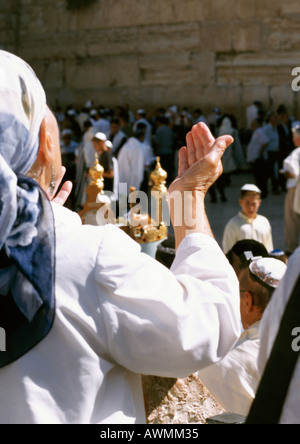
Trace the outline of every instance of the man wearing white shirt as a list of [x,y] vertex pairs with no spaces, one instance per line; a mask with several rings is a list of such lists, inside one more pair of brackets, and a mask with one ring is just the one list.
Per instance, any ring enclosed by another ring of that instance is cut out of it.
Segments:
[[152,127],[148,120],[146,118],[146,114],[144,110],[143,109],[139,109],[137,112],[137,115],[136,120],[133,126],[134,133],[136,131],[139,123],[143,123],[146,125],[145,140],[150,146],[151,148],[152,146]]
[[218,363],[198,372],[199,378],[222,407],[230,412],[246,416],[253,401],[259,381],[258,362],[257,363],[260,347],[259,330],[261,319],[269,301],[275,289],[279,284],[286,271],[286,266],[282,261],[272,258],[261,258],[252,262],[243,269],[239,277],[240,287],[240,304],[241,318],[244,330],[235,346],[233,350]]
[[284,220],[284,232],[286,251],[289,254],[293,253],[299,245],[300,225],[300,215],[295,210],[295,197],[300,174],[300,122],[294,122],[292,129],[295,146],[298,147],[285,159],[282,173],[287,177],[287,193],[285,201]]
[[127,184],[127,194],[129,191],[130,187],[134,187],[136,190],[140,190],[144,177],[145,170],[148,157],[149,145],[144,143],[145,131],[139,128],[135,133],[135,136],[128,139],[121,149],[118,156],[119,172],[119,184]]

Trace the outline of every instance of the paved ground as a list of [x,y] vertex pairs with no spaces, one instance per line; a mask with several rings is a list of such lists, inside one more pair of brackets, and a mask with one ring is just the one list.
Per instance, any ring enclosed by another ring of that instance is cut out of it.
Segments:
[[[245,183],[254,183],[252,174],[248,172],[243,172],[231,176],[231,185],[226,190],[226,195],[229,201],[223,204],[219,199],[219,202],[214,204],[210,203],[210,196],[207,194],[206,205],[206,210],[214,234],[216,239],[221,246],[224,228],[226,224],[240,209],[238,202],[240,189]],[[284,207],[285,193],[275,196],[270,193],[268,197],[262,201],[259,213],[268,218],[272,226],[273,236],[274,248],[283,249],[285,248],[284,241]]]

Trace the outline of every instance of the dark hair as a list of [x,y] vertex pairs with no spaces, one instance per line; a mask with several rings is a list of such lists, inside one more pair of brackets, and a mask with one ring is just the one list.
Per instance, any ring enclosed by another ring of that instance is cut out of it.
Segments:
[[247,239],[239,241],[227,252],[226,257],[232,265],[233,261],[233,254],[235,254],[239,257],[240,257],[246,252],[251,252],[253,255],[253,257],[258,257],[260,256],[265,257],[269,257],[269,254],[265,246],[261,243],[257,241],[250,239]]
[[253,298],[253,302],[259,309],[263,313],[267,306],[275,290],[275,289],[266,286],[258,279],[254,279],[250,272],[248,270],[247,276],[248,277],[244,276],[239,284],[243,287],[249,292],[250,292]]
[[119,125],[120,123],[118,117],[113,117],[110,122],[111,124],[115,124]]
[[175,239],[174,237],[170,237],[166,239],[162,242],[162,243],[158,245],[156,253],[156,260],[170,269],[173,262],[175,258]]
[[277,112],[278,114],[287,113],[288,111],[287,107],[284,105],[282,104],[278,106]]
[[139,122],[136,127],[138,131],[139,130],[143,130],[146,129],[146,124],[143,122]]

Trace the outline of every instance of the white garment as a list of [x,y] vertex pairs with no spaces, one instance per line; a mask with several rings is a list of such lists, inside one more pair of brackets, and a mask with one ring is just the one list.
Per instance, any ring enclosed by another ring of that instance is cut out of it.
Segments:
[[257,241],[263,244],[266,248],[268,252],[273,251],[274,247],[273,245],[272,230],[269,220],[265,217],[261,215],[257,215],[256,219],[252,221],[245,215],[240,211],[236,216],[231,219],[227,224],[224,231],[222,244],[224,253],[227,254],[236,243],[241,240],[248,239],[252,239]]
[[83,138],[83,148],[85,163],[87,168],[89,168],[93,166],[95,161],[95,152],[96,154],[92,140],[93,137],[96,133],[96,129],[93,127],[91,127],[84,133]]
[[247,107],[246,112],[246,117],[247,129],[252,129],[252,122],[256,119],[258,118],[258,109],[256,105],[255,104],[251,104],[251,105]]
[[267,144],[268,144],[269,140],[263,129],[264,128],[257,128],[253,133],[250,141],[247,147],[247,161],[248,163],[252,163],[260,157],[260,154],[263,147]]
[[229,412],[246,416],[248,413],[254,398],[259,381],[257,360],[258,358],[260,344],[259,335],[259,328],[260,322],[257,322],[248,329],[243,332],[240,338],[232,351],[227,354],[220,362],[198,372],[198,377],[207,388],[211,394],[222,407]]
[[119,180],[120,184],[127,184],[127,193],[130,187],[134,187],[139,191],[144,177],[145,166],[146,162],[146,145],[134,137],[132,137],[124,144],[119,153],[118,159],[119,169]]
[[112,153],[115,154],[116,150],[119,146],[124,138],[128,139],[127,138],[126,134],[121,130],[119,130],[115,135],[112,142],[113,147],[112,148]]
[[133,126],[133,130],[136,131],[137,127],[137,126],[139,123],[143,123],[146,125],[145,140],[152,148],[152,127],[148,120],[144,118],[141,118],[135,122]]
[[296,177],[294,178],[289,178],[287,181],[287,188],[292,188],[297,186],[298,181],[300,174],[300,147],[292,151],[292,152],[284,161],[283,167],[284,171],[286,171],[294,175]]
[[113,189],[114,197],[115,201],[117,201],[119,197],[119,168],[118,161],[113,155],[112,159],[113,163],[113,170],[114,176]]
[[[287,271],[280,283],[265,311],[261,323],[260,336],[261,344],[258,363],[260,377],[262,377],[265,366],[269,357],[280,326],[282,316],[284,312],[299,275],[300,270],[299,266],[300,262],[300,247],[295,252],[289,259]],[[300,413],[299,409],[300,395],[300,362],[299,359],[288,391],[280,421],[281,424],[300,424]],[[297,339],[291,333],[291,347],[294,339]],[[298,325],[294,327],[300,327],[300,320]]]
[[292,152],[284,161],[283,167],[284,171],[286,171],[296,176],[287,180],[287,189],[296,188],[295,196],[294,200],[293,211],[298,214],[300,214],[300,146],[294,150]]
[[179,248],[171,271],[149,256],[140,252],[140,246],[117,227],[109,225],[102,227],[81,225],[79,216],[62,207],[52,203],[56,225],[56,315],[52,329],[45,339],[18,360],[0,370],[0,422],[5,424],[12,423],[64,423],[68,424],[97,423],[145,423],[145,414],[140,374],[151,374],[166,377],[185,377],[221,359],[234,345],[239,334],[239,291],[238,282],[233,270],[214,239],[208,236],[199,234],[191,234],[183,240]]

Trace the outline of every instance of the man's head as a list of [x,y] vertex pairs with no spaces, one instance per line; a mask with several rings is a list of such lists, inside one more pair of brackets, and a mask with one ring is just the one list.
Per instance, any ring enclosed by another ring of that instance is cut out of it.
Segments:
[[69,145],[71,143],[72,139],[72,131],[73,130],[65,128],[61,133],[61,139],[64,143],[65,145]]
[[267,120],[271,125],[275,127],[278,126],[279,122],[279,118],[277,112],[270,112],[268,116],[267,115]]
[[252,261],[249,266],[242,270],[239,277],[240,287],[240,306],[241,318],[243,326],[246,329],[260,320],[275,290],[279,284],[286,271],[287,267],[282,261],[272,258],[262,258],[257,260]]
[[277,110],[278,117],[280,122],[286,125],[289,123],[290,116],[289,115],[287,107],[284,105],[280,105]]
[[239,204],[240,204],[243,214],[247,216],[248,218],[252,219],[256,218],[259,209],[261,205],[261,190],[256,186],[251,184],[247,184],[241,188]]
[[146,114],[145,110],[143,109],[138,109],[136,113],[137,119],[145,118]]
[[107,140],[106,134],[99,132],[93,136],[92,140],[95,151],[99,153],[100,154],[107,150],[106,144],[105,143]]
[[250,260],[256,257],[268,257],[269,255],[267,250],[263,244],[257,241],[250,239],[246,239],[244,240],[238,241],[226,255],[227,258],[234,269],[238,277],[243,268],[249,265]]
[[110,125],[110,130],[111,134],[115,135],[116,134],[117,134],[120,128],[120,122],[118,118],[116,117],[115,117],[111,120]]
[[146,131],[146,127],[145,123],[141,122],[140,121],[137,125],[136,130],[134,134],[134,135],[138,140],[143,141],[145,137]]

